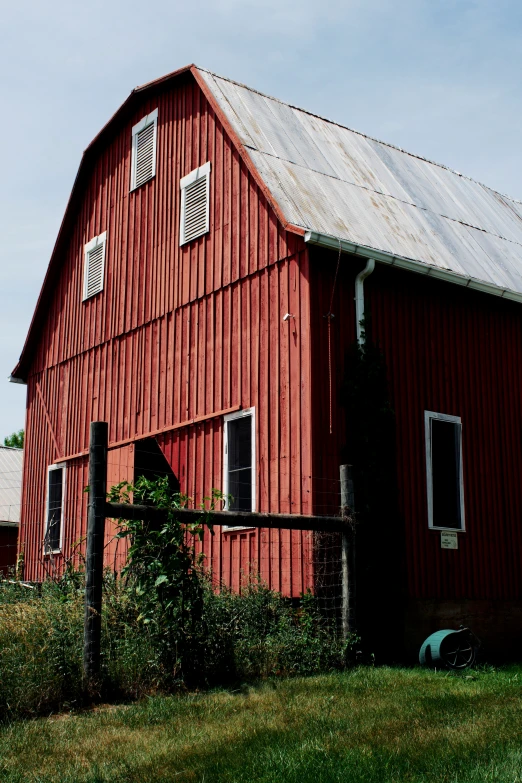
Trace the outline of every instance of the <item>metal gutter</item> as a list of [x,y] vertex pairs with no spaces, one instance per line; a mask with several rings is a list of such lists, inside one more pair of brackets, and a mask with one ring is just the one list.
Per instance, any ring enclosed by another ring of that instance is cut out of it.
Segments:
[[366,278],[372,274],[375,268],[375,262],[374,258],[368,258],[366,266],[355,278],[355,298],[356,320],[356,327],[357,341],[360,346],[366,341],[366,338],[363,339],[364,329],[365,309],[364,290],[364,282]]
[[378,262],[436,278],[475,290],[522,303],[522,293],[503,288],[477,279],[456,273],[447,269],[443,269],[414,260],[377,250],[373,248],[356,244],[330,235],[310,231],[306,231],[304,238],[306,243],[339,251],[339,245],[342,251],[366,258],[372,258]]

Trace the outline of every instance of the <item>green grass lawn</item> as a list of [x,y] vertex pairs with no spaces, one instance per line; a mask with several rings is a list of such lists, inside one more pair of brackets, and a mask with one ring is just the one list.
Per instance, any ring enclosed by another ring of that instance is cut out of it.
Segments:
[[325,783],[332,781],[375,783],[429,781],[459,783],[522,783],[522,666],[492,671],[468,672],[458,676],[415,669],[359,668],[347,673],[288,680],[277,680],[239,690],[151,698],[132,705],[100,707],[85,713],[59,715],[0,727],[0,780],[15,783],[51,782],[62,783],[144,783],[198,781],[202,782]]

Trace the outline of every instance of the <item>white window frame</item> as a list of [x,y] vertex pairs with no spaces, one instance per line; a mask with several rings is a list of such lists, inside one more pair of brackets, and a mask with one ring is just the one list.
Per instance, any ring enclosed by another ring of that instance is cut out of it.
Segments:
[[[64,513],[65,507],[66,485],[66,463],[58,463],[48,466],[47,470],[46,493],[45,513],[44,534],[44,554],[47,555],[61,553],[63,545]],[[46,545],[46,541],[48,532],[49,518],[49,506],[50,494],[49,490],[50,476],[51,472],[59,469],[62,470],[62,500],[60,520],[60,540],[58,549],[52,549]]]
[[[131,169],[131,177],[130,192],[131,192],[141,187],[155,177],[156,173],[157,149],[157,132],[158,110],[157,108],[142,118],[138,123],[133,126],[132,131]],[[137,163],[137,135],[151,124],[154,124],[153,158],[152,173],[151,177],[144,182],[136,185]]]
[[[92,239],[84,245],[84,260],[83,283],[83,292],[82,301],[86,301],[100,293],[104,290],[105,282],[105,269],[106,249],[107,231],[106,231]],[[97,291],[89,295],[88,294],[89,253],[100,244],[103,244],[102,263],[102,287]]]
[[[256,511],[256,426],[255,407],[251,407],[224,416],[224,437],[223,468],[224,478],[223,483],[225,499],[224,508],[225,512],[229,510],[228,496],[229,485],[228,462],[228,426],[229,422],[249,416],[251,419],[251,473],[252,489],[251,494],[252,500],[251,509],[252,513]],[[251,529],[247,526],[231,526],[223,525],[223,530],[232,530]]]
[[[454,532],[466,532],[465,519],[464,488],[463,459],[462,436],[462,422],[461,417],[430,411],[425,411],[425,433],[426,455],[427,492],[428,510],[428,524],[430,529],[437,530],[446,530]],[[431,441],[431,420],[437,420],[449,422],[459,425],[459,454],[460,458],[459,473],[459,483],[461,527],[457,528],[447,527],[440,527],[433,524],[433,485],[432,464]]]
[[[181,201],[180,226],[180,246],[187,244],[199,238],[209,232],[210,228],[210,182],[211,162],[209,161],[180,179]],[[185,240],[185,216],[186,188],[199,179],[206,177],[206,214],[205,229],[199,235]]]

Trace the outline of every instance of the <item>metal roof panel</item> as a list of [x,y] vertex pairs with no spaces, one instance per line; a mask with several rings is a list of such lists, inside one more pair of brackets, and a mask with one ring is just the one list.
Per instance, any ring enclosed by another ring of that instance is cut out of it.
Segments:
[[246,145],[253,162],[288,222],[310,231],[325,234],[480,280],[522,294],[522,204],[488,188],[447,168],[259,93],[244,86],[201,71],[233,128]]
[[20,511],[22,478],[23,450],[0,446],[0,522],[4,522],[19,523],[20,517]]

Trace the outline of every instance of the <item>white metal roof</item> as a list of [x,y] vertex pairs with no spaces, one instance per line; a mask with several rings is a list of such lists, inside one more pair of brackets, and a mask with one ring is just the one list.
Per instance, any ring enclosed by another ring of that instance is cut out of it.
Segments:
[[20,517],[20,512],[22,477],[23,451],[24,450],[0,446],[0,525],[3,523],[19,523]]
[[447,270],[465,281],[481,281],[516,299],[522,299],[522,203],[507,197],[454,171],[289,105],[206,71],[198,69],[252,160],[288,222],[315,233],[426,265],[427,270]]

